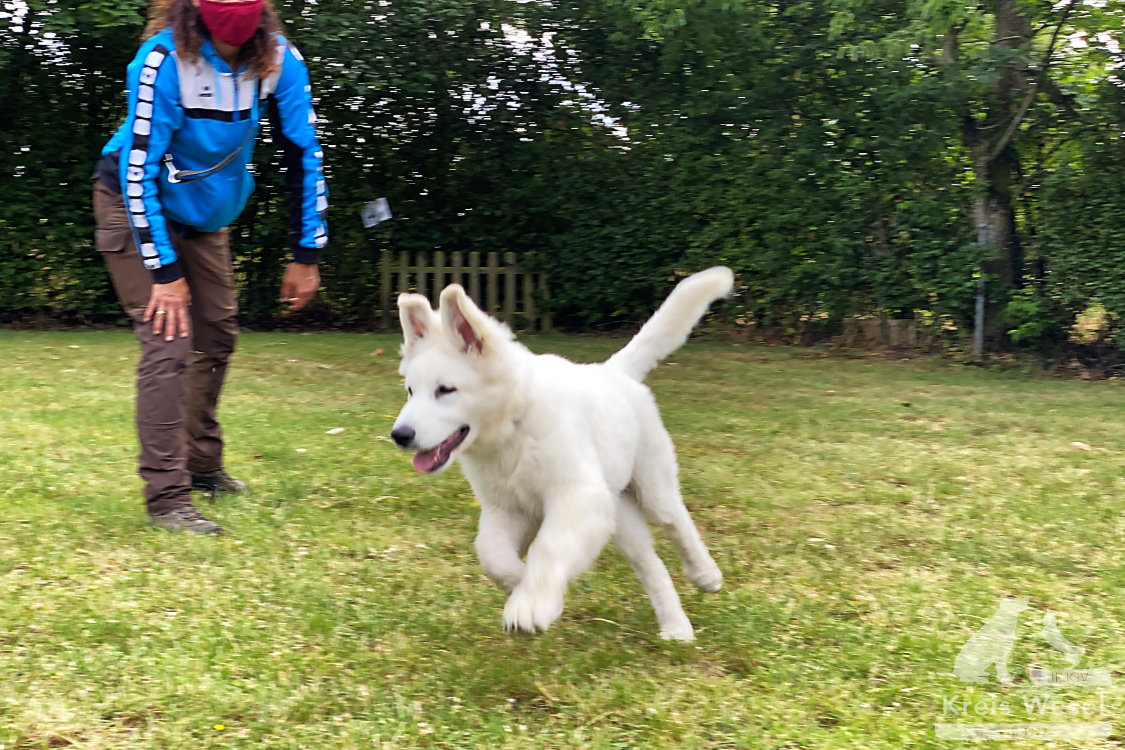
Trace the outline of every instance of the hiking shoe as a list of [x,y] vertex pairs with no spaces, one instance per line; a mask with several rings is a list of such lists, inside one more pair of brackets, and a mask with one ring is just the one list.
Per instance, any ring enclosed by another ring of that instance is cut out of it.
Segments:
[[187,505],[164,514],[150,516],[150,524],[171,531],[189,531],[201,535],[222,533],[222,529],[218,524],[202,516],[194,506]]
[[191,478],[192,488],[210,493],[213,497],[218,494],[227,493],[236,495],[244,492],[249,488],[247,483],[233,478],[221,467],[218,471],[206,472],[191,472]]

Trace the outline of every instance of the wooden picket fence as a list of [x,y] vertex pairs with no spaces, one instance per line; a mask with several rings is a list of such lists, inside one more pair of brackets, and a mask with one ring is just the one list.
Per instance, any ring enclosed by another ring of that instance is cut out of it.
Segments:
[[[391,251],[382,251],[380,261],[380,326],[387,330],[397,325],[397,293],[415,292],[428,297],[437,309],[441,291],[449,284],[459,283],[482,310],[516,328],[519,322],[527,332],[549,332],[552,328],[552,318],[549,309],[536,309],[536,292],[541,300],[549,299],[546,273],[526,271],[517,266],[515,253],[503,253],[504,266],[500,265],[501,253],[487,252],[483,266],[480,252],[469,252],[466,265],[464,254],[457,250],[448,257],[444,251],[434,252],[432,265],[425,253],[419,253],[412,259],[407,251],[400,251],[395,258]],[[392,298],[392,288],[396,295]]]

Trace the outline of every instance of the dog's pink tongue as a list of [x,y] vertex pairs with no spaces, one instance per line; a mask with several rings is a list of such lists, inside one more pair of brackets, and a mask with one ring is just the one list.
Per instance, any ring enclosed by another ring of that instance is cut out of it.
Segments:
[[413,464],[416,470],[423,473],[430,473],[435,467],[438,460],[440,450],[440,446],[426,451],[420,451],[416,453],[413,458]]

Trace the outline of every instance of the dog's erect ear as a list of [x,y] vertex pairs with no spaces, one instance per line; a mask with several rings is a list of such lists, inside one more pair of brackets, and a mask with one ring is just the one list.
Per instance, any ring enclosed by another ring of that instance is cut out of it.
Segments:
[[485,353],[486,337],[486,319],[484,315],[457,283],[444,288],[440,298],[440,312],[443,332],[449,341],[463,353],[481,354]]
[[404,343],[402,351],[404,361],[411,356],[413,350],[418,343],[438,335],[440,326],[440,320],[432,309],[429,302],[424,296],[417,294],[400,294],[398,301],[399,316],[404,335]]

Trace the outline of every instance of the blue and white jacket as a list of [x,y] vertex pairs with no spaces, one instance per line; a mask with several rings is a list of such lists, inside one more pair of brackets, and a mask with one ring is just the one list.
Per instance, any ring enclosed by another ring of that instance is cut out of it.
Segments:
[[[316,137],[308,73],[300,53],[279,35],[280,71],[262,81],[241,69],[234,73],[206,38],[195,64],[177,56],[171,28],[145,40],[127,71],[128,117],[103,150],[103,155],[119,153],[119,178],[136,244],[156,283],[167,283],[183,276],[168,233],[169,221],[195,231],[210,232],[226,227],[241,213],[255,185],[248,168],[264,102],[273,122],[273,132],[283,149],[290,210],[290,246],[297,263],[318,263],[320,250],[327,242],[327,191],[323,174],[323,154]],[[209,170],[246,143],[233,162],[207,178],[192,182],[174,182],[163,158],[168,153],[177,171]]]

